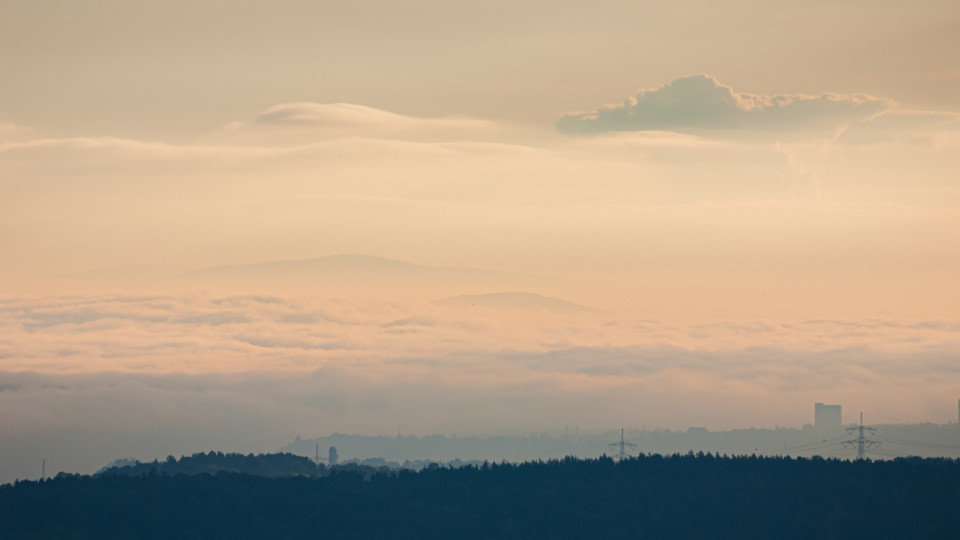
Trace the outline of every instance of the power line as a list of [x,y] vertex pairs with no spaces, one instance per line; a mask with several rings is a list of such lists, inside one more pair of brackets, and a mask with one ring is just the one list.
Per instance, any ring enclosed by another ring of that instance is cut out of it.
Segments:
[[826,456],[833,454],[839,453],[843,453],[848,451],[848,449],[840,443],[836,443],[829,446],[823,448],[819,451],[817,455]]
[[797,451],[785,453],[770,453],[765,455],[774,455],[779,456],[784,455],[788,456],[792,455],[805,456],[817,456],[828,457],[833,452],[845,450],[839,442],[814,448],[810,448],[802,451]]
[[861,410],[860,417],[860,422],[859,426],[850,427],[846,428],[849,434],[858,434],[857,439],[843,441],[842,444],[846,447],[857,448],[857,460],[865,460],[865,450],[874,447],[879,447],[881,442],[865,438],[865,432],[869,432],[871,436],[877,432],[876,428],[863,426],[863,414]]
[[623,461],[627,456],[627,448],[636,448],[638,445],[634,443],[629,443],[625,442],[624,437],[624,430],[622,427],[621,432],[621,438],[619,442],[606,444],[609,447],[615,449],[619,449],[618,458],[619,461]]
[[839,440],[845,436],[838,436],[832,438],[810,443],[801,444],[790,447],[770,450],[761,452],[763,454],[771,454],[795,452],[800,452],[802,453],[832,446],[839,443]]
[[829,459],[847,459],[848,457],[852,457],[852,450],[848,448],[840,448],[827,453],[822,454],[821,457]]
[[960,446],[943,443],[912,441],[887,437],[880,437],[885,441],[893,444],[897,444],[930,448],[939,449],[949,449],[960,450]]
[[903,454],[894,450],[892,451],[886,451],[882,449],[876,449],[872,452],[879,455],[893,458],[904,457]]

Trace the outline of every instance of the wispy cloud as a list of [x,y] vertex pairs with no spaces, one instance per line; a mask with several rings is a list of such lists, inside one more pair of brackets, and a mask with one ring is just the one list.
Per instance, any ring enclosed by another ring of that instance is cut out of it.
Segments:
[[221,135],[227,140],[244,143],[268,144],[304,142],[335,138],[354,137],[423,140],[468,140],[487,139],[495,134],[504,135],[503,127],[491,121],[459,116],[451,116],[430,118],[405,115],[362,105],[349,103],[329,103],[299,102],[274,105],[247,121],[239,121],[229,124]]
[[257,126],[290,127],[290,126],[340,129],[382,128],[399,130],[433,126],[440,127],[481,127],[489,125],[488,122],[474,119],[450,117],[444,118],[421,118],[402,115],[383,110],[356,104],[342,103],[329,104],[309,102],[274,105],[258,115],[247,125]]
[[873,144],[903,144],[928,147],[947,146],[953,149],[960,145],[960,114],[951,112],[892,110],[863,122],[850,125],[837,140],[842,143],[862,145]]
[[32,137],[36,137],[34,130],[14,123],[0,121],[0,145],[7,142],[27,140]]

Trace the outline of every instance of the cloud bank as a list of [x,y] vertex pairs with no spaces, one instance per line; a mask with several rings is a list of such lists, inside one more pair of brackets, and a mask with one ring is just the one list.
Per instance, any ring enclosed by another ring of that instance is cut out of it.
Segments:
[[842,403],[846,411],[869,410],[871,422],[942,421],[954,418],[960,367],[955,360],[960,347],[960,321],[953,319],[867,319],[725,320],[701,324],[683,324],[662,320],[613,319],[587,310],[567,314],[449,309],[430,303],[383,303],[303,297],[215,296],[196,294],[146,296],[57,297],[0,301],[0,482],[39,475],[39,458],[47,458],[47,471],[91,471],[118,457],[152,458],[211,450],[251,452],[274,451],[298,434],[308,438],[338,433],[393,435],[526,433],[570,425],[586,430],[639,426],[685,429],[692,425],[723,429],[809,424],[814,401]]
[[[674,370],[746,381],[770,377],[769,383],[787,387],[831,387],[844,381],[829,382],[824,376],[855,376],[861,367],[879,377],[936,374],[954,377],[960,373],[954,363],[944,362],[960,344],[960,321],[953,319],[874,319],[722,320],[706,323],[634,319],[586,309],[548,309],[552,305],[540,296],[541,306],[487,305],[477,309],[427,302],[245,295],[219,296],[198,292],[175,295],[114,295],[0,300],[0,370],[58,373],[101,371],[133,373],[238,373],[257,370],[304,371],[333,367],[368,377],[421,377],[429,373],[457,378],[473,374],[493,377],[575,375],[598,377],[643,376]],[[906,364],[888,363],[882,357],[927,358]],[[850,361],[830,363],[846,354]],[[867,351],[878,351],[875,362]]]
[[619,105],[612,105],[592,111],[566,114],[555,125],[560,132],[574,134],[592,134],[608,132],[653,131],[700,132],[749,131],[772,132],[804,132],[830,136],[851,123],[866,120],[892,107],[893,101],[862,94],[824,94],[819,96],[793,95],[763,96],[737,92],[706,74],[679,78],[658,89],[643,90]]

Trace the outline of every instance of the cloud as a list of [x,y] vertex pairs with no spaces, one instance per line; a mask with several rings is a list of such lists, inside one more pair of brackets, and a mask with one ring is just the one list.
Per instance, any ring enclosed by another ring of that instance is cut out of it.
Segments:
[[4,143],[28,140],[28,139],[36,136],[32,129],[12,123],[0,121],[0,146]]
[[[500,313],[466,314],[428,302],[410,301],[395,303],[383,301],[275,298],[268,301],[256,296],[223,296],[185,294],[162,296],[109,295],[82,297],[54,297],[39,301],[13,300],[0,303],[0,369],[13,369],[68,372],[99,370],[130,372],[201,372],[253,370],[266,366],[282,370],[312,369],[333,362],[346,366],[406,358],[441,358],[445,353],[465,350],[478,351],[508,347],[522,350],[582,343],[588,330],[573,332],[567,328],[570,318],[560,314],[543,313],[533,322],[523,313]],[[576,320],[587,322],[599,315],[586,314]],[[497,341],[484,344],[490,335],[497,335]]]
[[608,132],[649,131],[668,131],[693,133],[744,132],[805,132],[831,137],[839,130],[852,123],[866,120],[892,107],[892,101],[863,94],[824,94],[819,96],[793,95],[763,96],[737,92],[706,74],[679,78],[660,88],[643,90],[620,105],[612,105],[594,111],[565,114],[556,124],[560,132],[575,134],[592,134]]
[[[198,267],[354,252],[458,266],[495,267],[542,274],[565,273],[567,263],[600,274],[612,268],[642,272],[659,264],[681,270],[689,260],[705,261],[698,268],[716,268],[708,244],[722,245],[720,259],[756,241],[778,257],[790,257],[790,243],[768,244],[758,231],[780,231],[801,245],[825,246],[797,265],[825,269],[841,266],[845,260],[899,279],[875,290],[904,290],[916,283],[912,271],[927,272],[953,263],[948,235],[958,215],[881,208],[874,203],[956,206],[960,200],[955,175],[958,152],[903,145],[788,143],[652,131],[585,137],[552,137],[533,146],[473,140],[413,141],[354,136],[283,145],[264,133],[264,144],[175,144],[115,138],[80,137],[0,143],[0,241],[6,255],[0,263],[0,288],[15,294],[35,293],[22,283],[41,275],[108,267],[157,266]],[[887,227],[916,235],[909,242],[894,234],[899,247],[929,246],[921,254],[884,265],[889,246],[854,261],[859,246],[888,245]],[[821,230],[822,216],[759,205],[773,203],[819,201],[836,229],[817,236],[799,231]],[[706,203],[752,206],[729,210],[691,206]],[[759,263],[746,270],[762,280],[768,274]],[[649,253],[649,262],[641,263],[635,253]],[[569,299],[602,307],[583,297]],[[678,249],[663,247],[674,240]]]
[[934,147],[946,145],[956,148],[960,143],[960,114],[949,112],[896,110],[891,110],[863,122],[852,124],[836,139],[839,143],[860,145],[897,143],[917,146]]
[[296,140],[307,141],[321,139],[349,137],[364,137],[441,140],[450,139],[474,139],[488,137],[500,128],[493,122],[472,118],[452,116],[435,118],[426,118],[403,115],[362,105],[346,103],[330,103],[299,102],[274,105],[259,114],[249,121],[230,123],[223,134],[234,139],[275,142],[279,136],[284,143]]
[[864,347],[899,355],[925,355],[936,350],[954,350],[960,341],[960,322],[950,319],[835,319],[786,321],[766,320],[723,321],[696,325],[612,318],[610,314],[588,310],[539,311],[536,317],[510,306],[489,306],[481,311],[418,301],[342,300],[319,297],[218,296],[203,292],[148,296],[114,295],[0,301],[0,370],[28,370],[59,373],[97,371],[164,373],[238,372],[261,369],[304,371],[331,365],[361,373],[375,365],[384,373],[422,373],[426,369],[458,375],[466,372],[606,375],[637,374],[680,368],[698,372],[731,371],[730,366],[702,362],[703,355],[729,351],[767,350],[745,353],[752,370],[760,372],[779,355],[804,351],[817,355]]
[[426,123],[436,123],[445,124],[458,122],[451,119],[421,119],[397,114],[382,110],[355,104],[343,103],[326,104],[307,102],[276,105],[259,114],[250,124],[260,126],[306,126],[324,128],[382,127],[400,129],[409,128]]

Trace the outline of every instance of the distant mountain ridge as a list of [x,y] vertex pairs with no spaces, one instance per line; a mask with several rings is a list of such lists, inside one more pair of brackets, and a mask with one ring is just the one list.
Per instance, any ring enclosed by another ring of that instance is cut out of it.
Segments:
[[340,254],[308,259],[279,260],[237,265],[219,266],[182,273],[177,279],[186,283],[197,283],[214,285],[259,286],[295,286],[303,290],[318,289],[337,291],[345,288],[376,293],[418,293],[418,297],[488,292],[492,290],[506,290],[527,289],[555,280],[548,277],[521,273],[484,269],[429,266],[376,256],[355,254]]
[[231,265],[217,266],[184,272],[191,275],[224,275],[263,271],[304,272],[340,273],[347,275],[368,274],[387,274],[400,275],[423,274],[439,275],[446,274],[471,274],[481,276],[526,277],[537,277],[532,275],[510,272],[480,269],[422,265],[390,258],[359,254],[338,254],[305,259],[290,259]]
[[432,266],[372,255],[356,254],[337,254],[303,259],[287,259],[189,269],[165,267],[106,268],[39,277],[35,282],[42,287],[58,287],[71,292],[80,285],[91,291],[114,292],[118,289],[132,292],[146,290],[151,292],[202,288],[217,294],[269,293],[307,295],[370,297],[384,299],[403,298],[429,302],[442,297],[441,302],[456,308],[458,296],[489,296],[475,299],[487,306],[514,309],[533,306],[550,311],[569,310],[575,305],[563,305],[561,300],[529,292],[500,292],[505,291],[532,291],[545,292],[569,290],[568,278],[508,271],[446,266]]

